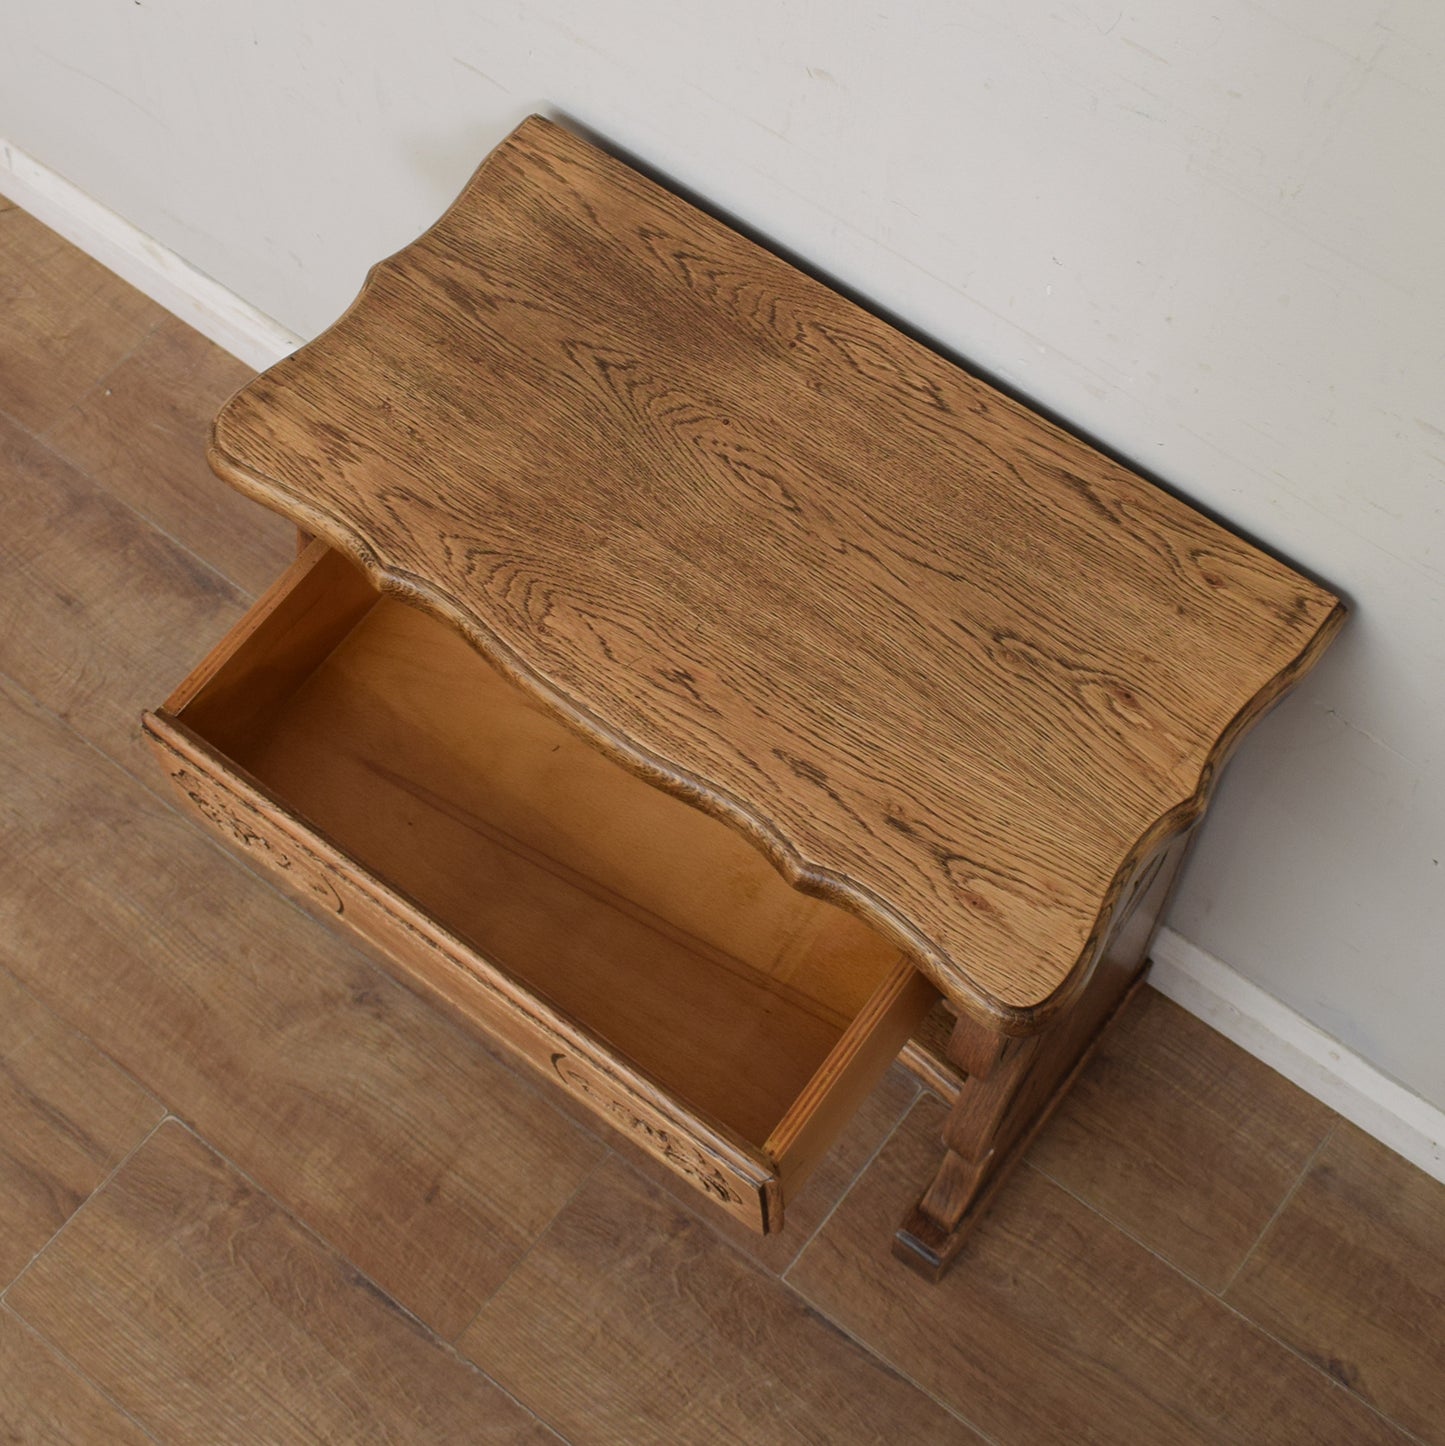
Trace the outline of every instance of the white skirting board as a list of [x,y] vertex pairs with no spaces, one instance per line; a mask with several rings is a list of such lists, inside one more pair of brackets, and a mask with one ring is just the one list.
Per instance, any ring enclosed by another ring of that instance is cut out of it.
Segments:
[[1445,1112],[1420,1098],[1233,969],[1167,928],[1161,930],[1154,944],[1149,982],[1159,991],[1433,1177],[1445,1182]]
[[[1150,982],[1161,992],[1437,1179],[1445,1180],[1445,1112],[1419,1098],[1221,962],[1167,928],[1156,939]],[[235,356],[258,368],[269,366],[302,343],[297,337],[61,177],[0,138],[0,192]]]
[[265,368],[298,347],[302,340],[90,196],[4,139],[0,139],[0,193],[232,354],[257,369]]

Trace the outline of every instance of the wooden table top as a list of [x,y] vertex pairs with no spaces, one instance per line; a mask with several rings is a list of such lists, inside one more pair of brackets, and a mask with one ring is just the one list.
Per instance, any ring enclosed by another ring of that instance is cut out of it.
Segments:
[[377,581],[445,617],[541,701],[641,774],[744,829],[798,887],[838,899],[896,938],[958,1006],[1010,1033],[1034,1029],[1081,987],[1106,919],[1134,865],[1199,816],[1229,746],[1314,659],[1344,618],[1336,597],[600,151],[534,117],[497,149],[433,230],[373,271],[360,298],[335,327],[244,388],[216,420],[211,461],[227,480],[358,558]]

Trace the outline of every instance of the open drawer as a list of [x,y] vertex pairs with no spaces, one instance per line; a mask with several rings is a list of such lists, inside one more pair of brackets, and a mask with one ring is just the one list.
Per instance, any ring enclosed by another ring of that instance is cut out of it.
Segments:
[[785,1204],[939,996],[897,948],[847,911],[797,891],[736,831],[642,780],[564,726],[434,615],[376,590],[354,565],[316,541],[166,703],[144,720],[147,733],[185,801],[236,848],[378,950],[403,977],[515,1052],[741,1219],[765,1233],[780,1229]]

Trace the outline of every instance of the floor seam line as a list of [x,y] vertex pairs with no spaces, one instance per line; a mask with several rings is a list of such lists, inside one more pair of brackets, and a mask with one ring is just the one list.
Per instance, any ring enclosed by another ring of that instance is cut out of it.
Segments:
[[585,1187],[614,1153],[604,1144],[604,1154],[589,1166],[577,1184],[537,1234],[508,1269],[497,1284],[479,1303],[467,1322],[457,1332],[450,1343],[454,1346],[471,1328],[555,1226],[557,1222]]
[[1221,1299],[1225,1298],[1263,1242],[1295,1197],[1313,1168],[1318,1158],[1335,1136],[1340,1122],[1337,1116],[1331,1123],[1304,1163],[1301,1169],[1289,1188],[1223,1286],[1216,1292]]
[[426,1336],[433,1345],[439,1347],[466,1369],[480,1376],[564,1441],[565,1437],[535,1411],[515,1397],[476,1362],[465,1356],[440,1332],[383,1286],[345,1252],[326,1238],[319,1230],[262,1184],[257,1178],[209,1141],[189,1122],[178,1116],[169,1116],[189,1135],[243,1181],[328,1255],[343,1264],[388,1304]]
[[[76,1208],[57,1228],[40,1248],[34,1252],[26,1264],[0,1293],[0,1302],[10,1305],[10,1294],[25,1277],[44,1253],[49,1250],[86,1211],[103,1190],[107,1188],[116,1176],[172,1116],[162,1101],[158,1101],[165,1112],[125,1153],[87,1195]],[[23,1315],[11,1305],[13,1312],[24,1320]]]
[[[217,565],[204,557],[178,538],[155,518],[116,492],[91,472],[66,456],[55,444],[47,432],[36,432],[21,425],[26,436],[63,466],[82,477],[95,488],[188,558],[196,566],[217,579],[235,592],[244,610],[248,610],[259,595],[233,579]],[[84,395],[92,395],[94,388]]]
[[[1167,1269],[1217,1302],[1245,1325],[1276,1344],[1288,1354],[1306,1366],[1310,1372],[1406,1435],[1420,1446],[1427,1446],[1398,1422],[1335,1377],[1304,1352],[1278,1336],[1224,1296],[1223,1291],[1216,1291],[1191,1275],[1183,1268],[1027,1159],[1021,1163],[1044,1178],[1103,1222],[1159,1261]],[[1291,1199],[1314,1159],[1324,1148],[1340,1122],[1336,1119],[1312,1154],[1309,1163],[1289,1193]]]
[[40,1341],[129,1422],[146,1438],[159,1444],[160,1438],[86,1371],[80,1365],[71,1355],[31,1321],[16,1310],[8,1302],[0,1302],[0,1307]]
[[849,1180],[819,1223],[799,1247],[782,1271],[778,1272],[778,1280],[790,1285],[789,1276],[804,1254],[818,1238],[836,1213],[860,1182],[864,1174],[869,1170],[911,1115],[925,1094],[935,1098],[933,1091],[915,1083],[915,1093],[895,1120],[887,1132],[853,1176]]
[[[849,1341],[870,1360],[880,1365],[911,1386],[949,1415],[972,1431],[989,1446],[1000,1446],[999,1441],[965,1415],[962,1410],[943,1398],[887,1356],[876,1350],[859,1337],[856,1333],[791,1281],[780,1281],[809,1311],[815,1313]],[[899,1270],[907,1269],[900,1264]]]

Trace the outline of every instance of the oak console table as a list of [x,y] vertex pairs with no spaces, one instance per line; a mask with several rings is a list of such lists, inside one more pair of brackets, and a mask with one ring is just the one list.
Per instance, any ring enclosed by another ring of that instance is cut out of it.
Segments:
[[210,457],[221,475],[316,540],[145,726],[164,767],[200,816],[309,903],[355,932],[407,980],[544,1073],[727,1210],[764,1232],[782,1229],[788,1201],[899,1051],[953,1100],[940,1168],[895,1238],[902,1259],[936,1276],[1140,976],[1156,921],[1226,756],[1252,723],[1318,658],[1345,615],[1330,593],[600,151],[535,118],[499,146],[435,228],[373,271],[358,301],[332,329],[246,386],[216,419]]

